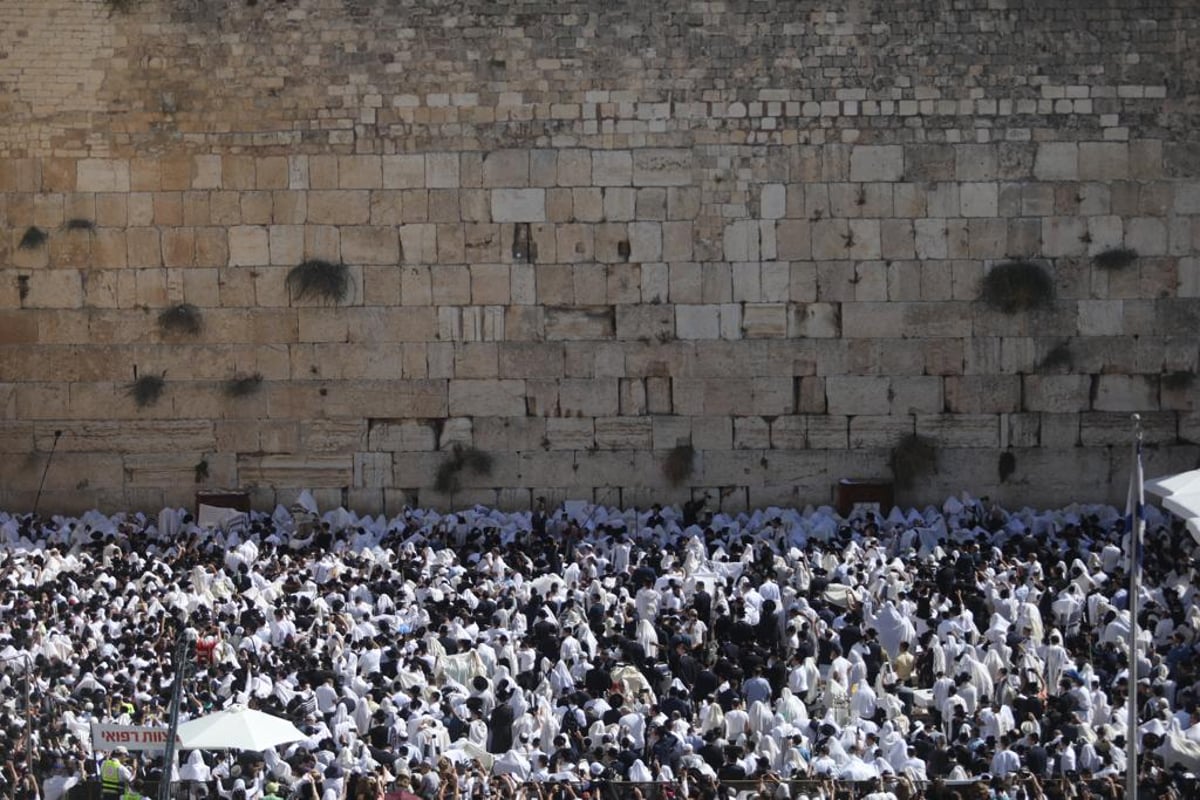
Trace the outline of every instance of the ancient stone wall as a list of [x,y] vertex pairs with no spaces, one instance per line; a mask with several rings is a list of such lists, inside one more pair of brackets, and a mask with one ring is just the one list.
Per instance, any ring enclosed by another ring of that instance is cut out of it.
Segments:
[[[1124,497],[1131,412],[1143,415],[1149,474],[1196,464],[1200,249],[1200,6],[1188,0],[904,0],[685,2],[245,0],[0,0],[0,508],[30,509],[45,473],[41,509],[156,508],[212,486],[250,486],[260,507],[290,500],[301,487],[360,509],[394,512],[404,504],[527,506],[538,495],[632,505],[708,491],[726,508],[828,501],[839,477],[888,477],[895,457],[913,483],[901,499],[922,503],[965,488],[1013,503],[1053,504]],[[347,267],[349,291],[340,301],[301,295],[290,271],[312,260]],[[1011,262],[1052,285],[1000,281]]]

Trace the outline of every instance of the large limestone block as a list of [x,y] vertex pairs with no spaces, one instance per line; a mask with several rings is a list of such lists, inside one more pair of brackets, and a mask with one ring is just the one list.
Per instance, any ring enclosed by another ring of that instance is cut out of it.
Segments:
[[337,225],[351,225],[366,224],[370,218],[370,193],[365,190],[325,190],[308,192],[307,201],[307,222],[314,224]]
[[904,147],[894,145],[876,146],[864,146],[853,147],[850,157],[850,182],[890,182],[900,180],[904,173]]
[[1021,378],[1017,375],[950,375],[945,377],[944,387],[947,410],[954,413],[979,414],[1012,413],[1019,411],[1021,399]]
[[347,486],[353,482],[353,457],[348,455],[260,455],[244,454],[237,457],[237,476],[239,485],[260,485],[282,487],[296,487]]
[[600,150],[592,152],[592,172],[594,186],[628,186],[632,184],[633,172],[633,162],[632,153],[627,150]]
[[[1130,160],[1128,142],[1084,142],[1079,144],[1079,157],[1078,162],[1079,178],[1083,180],[1097,180],[1104,181],[1130,179]],[[1142,176],[1132,176],[1138,179]]]
[[449,382],[449,413],[455,416],[522,416],[526,413],[525,394],[525,382],[521,380],[486,380],[456,379]]
[[546,307],[545,312],[545,332],[547,340],[590,340],[611,339],[615,333],[615,312],[612,306],[596,306],[592,307]]
[[356,264],[387,265],[396,265],[399,261],[399,242],[396,229],[392,227],[352,226],[341,230],[341,247],[342,257],[346,262]]
[[1022,377],[1023,385],[1024,410],[1054,413],[1060,413],[1082,408],[1087,408],[1089,404],[1089,376],[1077,375],[1026,375]]
[[555,343],[529,342],[510,342],[501,342],[498,347],[499,370],[501,375],[510,378],[558,378],[564,375],[563,345]]
[[563,379],[559,384],[559,411],[565,416],[576,416],[595,417],[616,416],[619,410],[619,382],[617,378],[596,378],[594,379]]
[[429,420],[386,419],[372,422],[368,428],[367,439],[367,446],[370,451],[410,452],[415,451],[433,451],[437,445],[437,438],[434,426]]
[[869,339],[899,337],[906,333],[904,304],[881,302],[851,302],[841,304],[841,326],[844,336],[848,338],[864,338]]
[[913,433],[914,425],[912,416],[870,415],[859,415],[851,418],[849,422],[849,446],[854,449],[874,448],[881,449],[892,447],[905,436]]
[[598,448],[612,450],[649,450],[652,445],[652,421],[648,416],[600,418],[595,420],[595,443]]
[[742,318],[742,331],[744,336],[748,338],[776,338],[786,336],[789,318],[787,305],[782,303],[748,303],[744,306]]
[[1079,148],[1077,144],[1066,142],[1044,142],[1039,144],[1034,164],[1034,176],[1040,181],[1063,180],[1077,180],[1079,176]]
[[[216,445],[213,422],[196,420],[169,420],[112,422],[106,421],[82,421],[63,424],[53,428],[39,425],[35,439],[38,450],[48,450],[53,444],[59,452],[121,452],[134,453],[171,451],[175,450],[203,452],[214,449]],[[54,445],[54,430],[62,430],[63,434]]]
[[674,306],[666,305],[634,305],[624,304],[616,306],[616,338],[624,340],[663,341],[675,337],[675,321]]
[[81,159],[76,164],[76,190],[80,192],[128,192],[131,188],[130,165],[128,161],[112,159]]
[[546,191],[542,188],[505,188],[493,190],[491,194],[492,221],[501,223],[510,222],[546,222]]
[[897,375],[892,378],[890,389],[890,414],[897,415],[936,413],[942,411],[944,407],[942,378],[935,376],[910,375]]
[[1092,407],[1098,411],[1112,411],[1129,412],[1158,410],[1158,377],[1146,375],[1129,375],[1103,374],[1093,378],[1097,383]]
[[934,440],[936,446],[951,448],[970,448],[975,447],[992,448],[999,447],[1000,417],[992,414],[929,414],[916,416],[916,433]]
[[807,338],[837,338],[843,329],[842,310],[843,306],[833,303],[801,303],[791,305],[788,322],[788,336]]
[[721,334],[721,320],[720,305],[676,305],[675,310],[675,327],[678,338],[685,340],[718,339]]
[[633,185],[638,186],[684,186],[692,183],[692,149],[643,148],[633,151]]
[[262,266],[271,264],[268,231],[265,227],[257,226],[236,226],[229,229],[229,266]]
[[998,185],[994,183],[962,183],[959,191],[961,215],[965,217],[995,217],[998,212]]
[[826,381],[826,391],[830,413],[841,415],[885,415],[889,413],[890,403],[889,398],[890,380],[883,376],[827,376]]
[[562,418],[552,417],[545,420],[546,436],[546,447],[550,450],[586,450],[595,446],[595,420],[588,418]]
[[521,149],[509,149],[485,153],[483,157],[482,172],[483,186],[487,188],[505,187],[510,188],[528,187],[530,183],[530,164],[529,151]]

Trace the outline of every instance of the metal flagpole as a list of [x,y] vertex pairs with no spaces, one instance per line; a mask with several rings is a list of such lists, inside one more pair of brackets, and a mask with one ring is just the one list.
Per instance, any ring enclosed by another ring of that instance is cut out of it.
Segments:
[[1135,427],[1134,460],[1131,470],[1127,501],[1127,524],[1130,534],[1130,556],[1129,599],[1130,623],[1128,649],[1128,699],[1126,745],[1126,800],[1138,800],[1138,743],[1137,739],[1138,721],[1138,624],[1142,541],[1144,530],[1144,481],[1141,456],[1142,434],[1140,415],[1134,413],[1133,422]]
[[180,708],[184,683],[192,666],[189,654],[195,646],[196,637],[191,629],[185,627],[180,631],[173,656],[176,670],[172,688],[168,729],[164,751],[163,772],[158,794],[158,800],[170,800],[172,789],[172,777],[176,748],[176,742]]

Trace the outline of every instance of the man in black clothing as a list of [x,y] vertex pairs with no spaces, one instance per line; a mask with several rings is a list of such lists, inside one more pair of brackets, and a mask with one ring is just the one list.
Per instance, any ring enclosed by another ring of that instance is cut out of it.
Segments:
[[697,581],[692,600],[692,607],[696,610],[699,621],[703,623],[711,628],[712,622],[712,596],[708,593],[706,585],[701,581]]

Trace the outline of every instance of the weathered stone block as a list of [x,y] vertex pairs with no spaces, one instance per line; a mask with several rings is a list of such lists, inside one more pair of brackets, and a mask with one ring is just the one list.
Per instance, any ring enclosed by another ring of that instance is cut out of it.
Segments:
[[850,155],[850,181],[855,182],[882,181],[899,181],[904,174],[904,147],[889,145],[887,146],[859,146],[852,148]]
[[611,339],[615,333],[615,311],[610,305],[590,308],[571,308],[549,307],[545,310],[545,331],[547,340],[586,340]]
[[522,416],[526,413],[525,398],[525,383],[521,380],[479,380],[457,379],[449,381],[449,414],[456,416]]
[[650,418],[642,416],[634,417],[625,416],[621,417],[600,418],[595,420],[595,445],[601,449],[618,450],[650,450],[652,443],[652,422]]
[[482,175],[482,185],[487,188],[502,187],[520,188],[530,186],[530,166],[529,151],[521,149],[490,151],[483,154]]
[[1035,158],[1033,171],[1036,178],[1041,181],[1064,180],[1075,180],[1079,178],[1079,147],[1075,143],[1065,142],[1044,142],[1039,144]]
[[596,379],[563,379],[559,384],[559,412],[565,416],[575,416],[596,417],[615,416],[619,411],[619,381],[615,378],[598,378]]
[[686,340],[711,339],[720,338],[720,307],[716,305],[676,305],[675,310],[675,325],[678,338]]
[[492,220],[496,222],[541,222],[546,220],[546,190],[541,188],[526,188],[524,189],[494,189],[491,194]]
[[788,308],[786,304],[780,303],[747,303],[743,309],[741,323],[741,333],[748,338],[774,338],[786,336],[789,319]]
[[1140,375],[1102,375],[1092,378],[1096,382],[1092,408],[1098,411],[1114,411],[1129,412],[1158,410],[1158,380],[1156,376]]
[[633,185],[638,186],[685,186],[692,183],[692,161],[693,153],[691,149],[644,148],[633,151]]
[[890,382],[888,378],[875,376],[828,376],[825,381],[828,404],[831,413],[841,415],[857,415],[864,414],[885,415],[889,413],[889,390]]
[[593,182],[596,186],[628,186],[632,184],[633,172],[633,160],[631,152],[627,150],[598,150],[591,153]]

